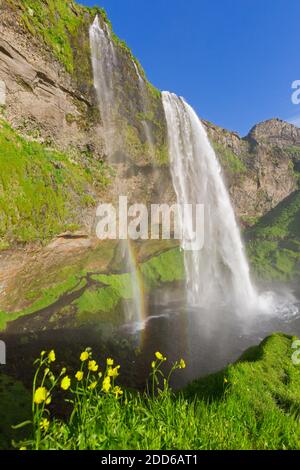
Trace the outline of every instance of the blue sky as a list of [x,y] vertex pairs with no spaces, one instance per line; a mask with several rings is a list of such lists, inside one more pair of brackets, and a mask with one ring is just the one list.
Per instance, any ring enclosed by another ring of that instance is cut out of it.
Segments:
[[97,0],[79,2],[88,6],[97,5],[105,8],[117,35],[126,41],[143,66],[150,81],[160,89],[172,91],[184,97],[196,110],[200,116],[226,128],[237,131],[244,136],[256,122],[275,117],[292,121],[300,125],[300,105],[293,104],[291,98],[292,92],[291,85],[294,80],[300,80],[300,0]]

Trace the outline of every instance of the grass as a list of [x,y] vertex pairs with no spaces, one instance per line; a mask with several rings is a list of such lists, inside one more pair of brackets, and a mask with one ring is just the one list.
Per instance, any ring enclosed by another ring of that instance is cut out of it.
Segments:
[[[37,362],[38,369],[34,386],[32,409],[32,418],[28,424],[28,436],[17,446],[40,450],[57,449],[125,450],[130,449],[156,450],[253,449],[300,449],[300,366],[294,365],[291,359],[294,338],[281,334],[274,334],[264,340],[261,344],[246,351],[239,361],[220,372],[195,381],[182,391],[175,393],[170,389],[168,379],[162,375],[161,366],[167,360],[158,352],[150,369],[149,387],[145,393],[123,390],[117,385],[118,375],[127,374],[109,362],[99,367],[93,362],[88,369],[85,361],[78,367],[85,375],[79,383],[74,372],[56,367],[54,376],[48,369],[52,369],[52,365],[44,354]],[[54,401],[57,394],[68,401],[69,412],[65,419],[57,418],[53,410],[49,413],[45,400],[51,396]],[[179,360],[175,365],[168,365],[172,373],[179,374],[186,365]],[[47,392],[41,395],[39,387],[45,387]]]
[[30,403],[31,399],[30,394],[24,387],[21,382],[16,381],[10,377],[0,372],[0,449],[6,449],[10,447],[12,439],[19,439],[25,436],[23,431],[22,433],[16,432],[12,429],[11,424],[19,421],[17,420],[26,420],[30,415],[30,410],[31,408]]
[[262,278],[270,280],[275,279],[285,281],[293,280],[300,277],[300,191],[296,191],[282,202],[265,216],[252,228],[247,233],[247,237],[248,241],[247,245],[249,257],[256,275]]
[[12,243],[22,243],[36,241],[47,241],[60,232],[77,228],[80,223],[80,211],[95,204],[95,189],[105,187],[109,181],[109,172],[104,164],[87,157],[75,160],[67,155],[48,148],[36,142],[27,140],[16,133],[5,120],[0,119],[0,247],[6,248]]
[[174,248],[163,253],[158,256],[153,257],[149,260],[141,265],[141,269],[147,288],[153,288],[158,286],[159,284],[173,282],[183,280],[185,277],[185,272],[184,268],[183,255],[179,248]]

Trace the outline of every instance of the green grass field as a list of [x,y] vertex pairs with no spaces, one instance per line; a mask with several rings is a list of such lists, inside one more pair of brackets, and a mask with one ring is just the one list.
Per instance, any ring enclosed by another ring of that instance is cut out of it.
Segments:
[[[148,394],[120,389],[116,381],[127,371],[104,365],[97,367],[93,363],[89,372],[86,361],[78,364],[85,377],[79,382],[70,371],[63,371],[55,377],[51,377],[51,372],[44,373],[45,368],[53,368],[47,358],[40,360],[39,373],[35,386],[38,393],[34,395],[33,410],[33,425],[28,423],[28,438],[18,443],[18,447],[29,449],[91,449],[95,450],[112,449],[164,449],[300,449],[300,366],[294,365],[291,358],[293,353],[292,344],[295,339],[282,334],[274,334],[257,346],[248,350],[239,361],[220,372],[195,381],[182,391],[174,393],[160,375],[160,360],[155,357],[154,371],[161,384],[152,386],[151,377]],[[43,400],[50,396],[55,401],[56,394],[68,400],[69,417],[64,420],[55,418],[55,413],[46,411],[49,406]],[[49,395],[40,396],[40,385],[47,388]],[[181,374],[179,361],[173,373]],[[99,377],[100,369],[104,374]]]

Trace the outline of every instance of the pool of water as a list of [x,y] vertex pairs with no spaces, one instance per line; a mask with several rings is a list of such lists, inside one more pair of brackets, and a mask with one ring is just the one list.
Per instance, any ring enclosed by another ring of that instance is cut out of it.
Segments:
[[182,358],[186,359],[187,369],[178,371],[174,376],[172,385],[179,388],[194,379],[222,369],[229,363],[236,361],[247,348],[258,344],[267,336],[275,332],[280,332],[300,336],[300,296],[295,290],[282,287],[277,287],[276,295],[277,303],[274,309],[266,314],[245,314],[241,312],[237,315],[228,309],[213,309],[209,311],[202,309],[186,308],[182,290],[172,286],[156,291],[150,300],[148,315],[144,322],[126,324],[121,327],[121,334],[131,335],[132,340],[139,347],[141,352],[138,358],[141,382],[149,371],[149,364],[156,351],[161,351],[171,362]]
[[[62,299],[51,306],[36,314],[22,317],[11,324],[7,330],[0,337],[7,343],[7,365],[4,370],[31,385],[33,370],[33,361],[39,355],[41,350],[56,349],[58,358],[76,372],[78,365],[78,353],[87,346],[91,346],[99,363],[105,365],[105,357],[112,356],[121,366],[121,384],[143,389],[151,371],[151,363],[157,350],[169,358],[164,366],[165,372],[169,371],[172,362],[183,358],[187,365],[186,369],[178,371],[174,374],[171,383],[173,387],[180,388],[192,380],[220,370],[238,359],[247,348],[258,344],[267,336],[275,332],[280,332],[300,336],[300,289],[276,286],[276,301],[272,310],[265,314],[240,310],[237,315],[232,309],[216,307],[209,310],[186,307],[185,290],[183,284],[171,284],[153,291],[147,303],[147,313],[143,321],[118,323],[106,321],[78,326],[74,322],[74,316],[59,315],[60,322],[53,323],[52,318],[61,310]],[[74,299],[72,295],[63,297],[63,306]],[[267,291],[274,290],[274,286],[268,286]],[[264,299],[271,297],[264,294]]]

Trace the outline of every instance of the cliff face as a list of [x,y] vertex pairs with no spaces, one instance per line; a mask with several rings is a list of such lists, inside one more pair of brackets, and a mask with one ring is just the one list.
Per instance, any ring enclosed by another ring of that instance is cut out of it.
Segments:
[[[6,85],[6,100],[5,113],[8,120],[13,124],[14,128],[25,134],[32,134],[39,137],[40,142],[50,145],[55,145],[61,149],[67,150],[71,146],[77,148],[79,152],[91,145],[97,155],[101,155],[101,129],[94,100],[89,76],[86,77],[86,86],[82,87],[80,81],[75,79],[66,69],[39,35],[28,29],[29,25],[25,21],[24,10],[15,2],[3,1],[0,6],[0,76]],[[35,15],[30,11],[25,9],[25,13]]]
[[[110,311],[106,304],[107,298],[102,285],[89,284],[89,273],[119,273],[115,266],[115,247],[98,243],[93,237],[93,225],[96,203],[118,199],[118,195],[127,195],[132,201],[150,203],[174,203],[176,199],[172,185],[168,162],[166,123],[160,93],[147,80],[141,67],[126,45],[115,36],[104,10],[84,8],[69,0],[0,0],[0,90],[5,89],[5,105],[0,100],[0,330],[4,329],[7,321],[40,312],[40,330],[44,328],[45,309],[50,326],[53,317],[58,326],[68,318],[85,323],[91,301],[101,313]],[[276,119],[256,125],[245,138],[208,122],[204,124],[221,163],[237,214],[246,227],[284,201],[272,214],[273,229],[266,230],[263,221],[260,230],[252,232],[250,255],[254,265],[263,265],[265,272],[287,279],[298,270],[299,258],[298,221],[299,193],[292,194],[298,187],[300,167],[300,129]],[[116,115],[112,159],[106,155],[103,111],[99,105],[93,83],[89,28],[97,14],[104,29],[108,28],[112,38],[117,66],[114,72]],[[181,279],[180,254],[165,255],[172,245],[153,241],[153,245],[137,244],[137,260],[143,265],[150,284]],[[116,303],[120,302],[123,279],[117,279],[110,292]],[[80,290],[74,293],[82,279],[83,273],[87,282],[84,300],[79,303]],[[68,308],[58,302],[63,293],[67,293]],[[107,275],[101,282],[114,282]],[[151,133],[152,142],[150,146],[146,130]],[[36,248],[36,241],[48,246]],[[56,308],[47,310],[54,303]]]
[[297,189],[298,183],[299,160],[300,152],[300,129],[292,125],[277,119],[272,119],[255,126],[246,137],[242,138],[237,134],[218,127],[209,123],[206,124],[209,135],[217,153],[226,175],[229,188],[237,213],[246,224],[251,223],[271,209]]
[[[64,0],[49,0],[45,2],[38,0],[1,0],[0,5],[0,78],[6,85],[6,104],[2,111],[5,118],[24,139],[34,140],[45,147],[63,151],[67,157],[86,170],[91,170],[91,176],[86,182],[85,191],[93,200],[89,207],[80,209],[79,225],[91,228],[90,212],[97,201],[114,199],[120,194],[127,194],[132,200],[150,203],[176,202],[168,166],[166,124],[160,94],[146,79],[143,70],[126,45],[114,35],[104,11],[96,8],[88,9]],[[221,162],[237,214],[245,224],[251,224],[254,220],[274,207],[297,188],[297,172],[299,168],[300,140],[300,129],[278,120],[271,120],[254,127],[247,137],[241,138],[236,134],[206,122],[207,130]],[[89,39],[89,28],[96,14],[111,32],[119,68],[115,74],[116,102],[118,117],[116,125],[122,144],[115,153],[113,160],[108,162],[104,147],[104,131],[102,117],[94,88]],[[96,166],[101,172],[104,164],[112,168],[103,185],[96,185],[93,176]],[[153,147],[149,147],[145,133],[145,123],[153,136]],[[145,86],[142,91],[139,76],[143,78]]]
[[[87,155],[100,162],[107,161],[104,145],[104,133],[102,115],[94,88],[89,35],[89,28],[97,13],[103,25],[111,30],[111,26],[103,10],[83,8],[74,3],[63,0],[31,1],[3,0],[0,4],[0,78],[6,85],[6,105],[2,109],[6,118],[21,135],[38,141],[43,145],[63,151],[87,165]],[[120,41],[112,32],[118,68],[115,74],[115,98],[118,116],[115,135],[121,141],[112,160],[111,185],[109,191],[100,191],[98,199],[114,200],[120,192],[142,202],[170,202],[175,200],[169,173],[166,134],[166,125],[160,93],[146,80],[143,70],[124,42]],[[149,148],[145,133],[145,123],[151,131],[154,146]],[[145,85],[141,91],[140,79],[142,75]],[[63,44],[57,44],[60,38]]]

